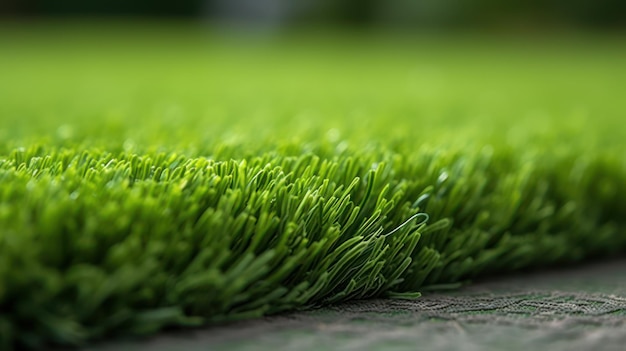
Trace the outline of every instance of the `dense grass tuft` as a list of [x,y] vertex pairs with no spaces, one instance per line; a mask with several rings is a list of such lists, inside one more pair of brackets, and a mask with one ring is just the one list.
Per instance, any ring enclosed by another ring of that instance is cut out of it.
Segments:
[[[474,277],[622,254],[626,248],[626,162],[621,121],[626,105],[616,99],[626,77],[625,48],[588,42],[567,45],[554,52],[502,49],[487,41],[477,48],[462,42],[421,42],[416,51],[399,44],[350,42],[349,50],[333,41],[312,40],[308,50],[288,40],[269,49],[248,49],[215,43],[188,29],[159,41],[145,32],[138,38],[90,41],[95,33],[67,35],[58,48],[44,45],[50,33],[25,31],[24,42],[1,37],[7,51],[0,58],[0,73],[10,84],[0,86],[0,164],[0,338],[2,349],[76,345],[109,337],[148,335],[168,327],[197,326],[370,297],[415,298],[419,292],[465,281]],[[573,81],[583,79],[592,88],[575,90]]]

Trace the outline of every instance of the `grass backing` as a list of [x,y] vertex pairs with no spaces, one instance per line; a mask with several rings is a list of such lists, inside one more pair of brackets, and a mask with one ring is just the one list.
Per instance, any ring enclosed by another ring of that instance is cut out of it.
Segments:
[[157,25],[131,26],[112,23],[86,26],[3,24],[0,39],[0,337],[3,349],[77,345],[110,337],[149,335],[167,327],[196,326],[375,296],[414,298],[425,289],[436,289],[483,275],[621,254],[626,247],[626,165],[623,120],[626,109],[626,47],[619,38],[567,37],[517,42],[478,36],[464,38],[302,34],[279,38],[253,37],[224,39],[204,28]]

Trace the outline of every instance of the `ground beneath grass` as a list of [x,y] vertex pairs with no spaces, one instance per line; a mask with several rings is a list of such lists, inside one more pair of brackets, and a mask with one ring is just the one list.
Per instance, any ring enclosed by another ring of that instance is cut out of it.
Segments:
[[311,350],[329,349],[350,350],[412,350],[416,348],[444,350],[527,350],[531,349],[570,350],[621,350],[626,340],[626,260],[575,268],[507,277],[476,283],[456,291],[427,293],[418,300],[377,300],[353,302],[308,312],[288,314],[190,332],[170,333],[146,341],[105,344],[87,349],[93,351],[110,351],[115,350],[138,351],[149,350],[162,351],[175,350],[188,351],[211,350]]

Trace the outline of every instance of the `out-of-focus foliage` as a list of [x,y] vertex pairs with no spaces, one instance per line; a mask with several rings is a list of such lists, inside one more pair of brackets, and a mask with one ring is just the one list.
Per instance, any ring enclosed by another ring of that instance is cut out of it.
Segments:
[[281,20],[281,24],[296,24],[335,23],[353,25],[378,25],[412,27],[502,26],[542,26],[623,27],[626,23],[626,2],[618,0],[514,0],[508,1],[486,0],[344,0],[295,0],[183,0],[177,1],[155,0],[94,0],[90,1],[72,0],[4,0],[0,10],[12,15],[125,15],[158,16],[209,17],[216,19],[234,19],[256,22]]

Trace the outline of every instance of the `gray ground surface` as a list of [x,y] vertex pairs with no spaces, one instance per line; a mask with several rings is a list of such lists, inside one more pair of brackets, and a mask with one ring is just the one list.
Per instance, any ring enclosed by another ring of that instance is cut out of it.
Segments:
[[289,314],[200,330],[164,334],[149,340],[99,345],[88,350],[109,351],[116,350],[141,351],[256,350],[407,350],[424,349],[451,350],[519,350],[538,349],[561,350],[626,350],[626,259],[609,263],[591,265],[565,270],[557,270],[476,283],[456,291],[429,293],[416,300],[376,300],[355,302],[308,312]]

